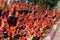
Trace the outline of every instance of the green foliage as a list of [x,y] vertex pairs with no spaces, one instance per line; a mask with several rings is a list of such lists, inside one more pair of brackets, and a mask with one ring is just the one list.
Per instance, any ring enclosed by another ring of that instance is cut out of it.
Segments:
[[48,8],[48,5],[50,5],[49,8],[51,8],[51,9],[55,7],[57,4],[59,0],[20,0],[21,3],[23,3],[27,1],[32,4],[42,5],[43,7]]
[[50,8],[54,8],[58,2],[60,0],[28,0],[30,3],[35,4],[41,5],[45,7],[46,8],[47,8],[49,4],[50,6]]
[[54,0],[53,3],[54,4],[50,7],[53,8],[58,5],[56,4],[60,1],[58,0]]

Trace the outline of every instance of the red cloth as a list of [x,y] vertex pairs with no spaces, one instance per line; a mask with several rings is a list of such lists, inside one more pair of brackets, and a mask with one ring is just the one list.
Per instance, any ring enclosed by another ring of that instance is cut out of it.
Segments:
[[40,22],[38,22],[37,25],[37,27],[40,27]]
[[1,1],[4,2],[4,0]]
[[23,11],[22,15],[24,18],[25,14],[24,16],[25,13]]
[[17,7],[15,3],[14,6],[15,10]]
[[15,3],[18,4],[18,2]]
[[10,30],[13,31],[14,31],[14,26],[10,26]]
[[10,26],[10,31],[9,29],[8,35],[11,36],[12,34],[13,32],[14,34],[14,26]]
[[5,8],[2,12],[2,14],[5,14],[6,12]]
[[29,23],[26,23],[26,26],[29,26]]
[[56,18],[59,18],[60,17],[60,13],[58,11],[56,14]]
[[0,22],[2,18],[0,16]]
[[3,34],[3,30],[4,29],[0,28],[0,34]]
[[25,6],[25,4],[20,4],[23,6]]
[[25,37],[21,37],[19,40],[26,40]]
[[11,2],[11,4],[14,4],[14,2]]
[[7,2],[6,0],[5,4],[9,3]]
[[40,30],[38,33],[37,31],[37,35],[41,35],[41,34]]
[[50,18],[46,17],[44,20],[44,22],[46,26],[50,24]]
[[8,33],[8,36],[11,36],[12,34],[12,32],[10,30]]
[[20,18],[18,18],[17,21],[16,26],[19,25],[20,21]]
[[53,16],[54,12],[53,14],[53,11],[49,11],[48,14],[48,15]]
[[4,22],[7,22],[7,18],[5,17],[3,18]]
[[3,37],[1,40],[5,40]]
[[16,12],[18,12],[19,11],[16,7]]
[[35,31],[38,32],[38,28],[36,26]]
[[38,22],[42,23],[44,21],[42,19]]
[[23,26],[25,22],[23,20],[22,24]]
[[6,21],[5,25],[6,23],[6,30],[9,31],[9,25]]

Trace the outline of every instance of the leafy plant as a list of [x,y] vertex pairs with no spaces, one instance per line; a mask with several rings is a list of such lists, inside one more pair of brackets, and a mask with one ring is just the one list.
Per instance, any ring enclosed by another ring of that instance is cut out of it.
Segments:
[[50,8],[54,8],[57,4],[59,0],[28,0],[30,3],[35,4],[41,5],[46,8],[49,6]]

